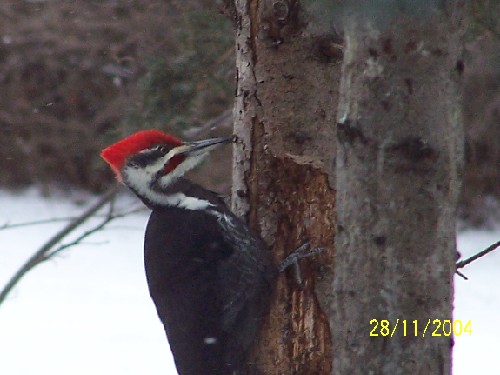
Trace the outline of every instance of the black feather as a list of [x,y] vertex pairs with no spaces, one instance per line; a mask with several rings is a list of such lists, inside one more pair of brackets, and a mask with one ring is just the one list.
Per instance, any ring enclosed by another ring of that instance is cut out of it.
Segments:
[[203,210],[191,210],[175,207],[153,206],[145,237],[145,267],[150,293],[166,331],[179,375],[227,375],[235,373],[245,365],[245,357],[253,342],[260,326],[262,318],[268,307],[277,271],[272,262],[269,252],[261,239],[250,231],[248,227],[227,208],[219,196],[181,178],[165,192],[169,194],[181,191],[188,196],[209,201],[212,205]]

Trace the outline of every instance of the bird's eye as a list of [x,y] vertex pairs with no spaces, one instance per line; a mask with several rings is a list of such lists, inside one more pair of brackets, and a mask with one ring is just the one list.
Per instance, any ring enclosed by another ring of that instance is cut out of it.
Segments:
[[169,148],[165,145],[159,144],[161,145],[158,145],[153,149],[160,152],[164,154],[166,154],[169,150]]

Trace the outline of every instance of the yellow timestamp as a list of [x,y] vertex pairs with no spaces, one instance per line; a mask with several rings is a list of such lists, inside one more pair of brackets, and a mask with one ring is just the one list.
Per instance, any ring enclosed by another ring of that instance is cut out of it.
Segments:
[[466,321],[446,319],[429,319],[425,321],[401,319],[398,318],[392,321],[384,319],[370,319],[370,337],[393,337],[396,335],[419,337],[424,337],[428,336],[435,337],[439,337],[443,336],[447,337],[452,335],[457,336],[467,334],[472,336],[472,324],[471,320]]

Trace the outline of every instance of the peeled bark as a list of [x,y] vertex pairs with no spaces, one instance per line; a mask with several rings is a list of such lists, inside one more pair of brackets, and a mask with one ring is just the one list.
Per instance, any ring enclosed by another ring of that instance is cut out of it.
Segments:
[[[333,312],[334,374],[365,374],[369,371],[378,374],[450,374],[453,337],[445,336],[434,319],[452,319],[453,283],[456,256],[455,239],[456,208],[463,154],[463,135],[460,97],[463,68],[461,35],[463,30],[464,1],[450,1],[428,2],[428,6],[416,5],[419,11],[407,12],[375,6],[377,13],[365,9],[363,15],[355,11],[346,19],[345,32],[346,47],[338,117],[337,207],[338,211],[337,255],[335,259],[334,304]],[[380,331],[382,319],[389,320],[389,333]],[[413,320],[417,321],[417,338]],[[430,319],[430,325],[424,335],[424,330]],[[442,335],[438,337],[431,335],[434,331]],[[371,337],[369,332],[376,333],[379,337]],[[404,337],[404,319],[407,326]]]
[[299,288],[291,271],[286,271],[278,280],[275,298],[259,339],[251,355],[247,374],[330,374],[332,365],[331,350],[331,338],[328,320],[329,312],[320,307],[331,307],[331,290],[335,219],[334,213],[335,127],[341,52],[337,36],[333,31],[314,22],[314,16],[300,6],[299,1],[235,0],[236,17],[237,87],[235,109],[235,133],[240,141],[235,147],[235,159],[233,171],[233,211],[247,219],[252,228],[259,232],[269,246],[277,263],[302,244],[309,242],[312,247],[322,247],[326,249],[323,254],[300,261],[303,285]]

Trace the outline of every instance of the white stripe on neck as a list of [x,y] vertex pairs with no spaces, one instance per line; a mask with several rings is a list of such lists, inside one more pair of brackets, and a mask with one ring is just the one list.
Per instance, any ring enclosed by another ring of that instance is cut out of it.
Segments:
[[206,200],[194,197],[190,197],[181,192],[174,193],[169,195],[155,190],[150,187],[151,181],[157,169],[158,165],[152,165],[143,169],[139,169],[132,167],[127,167],[124,171],[124,183],[130,187],[137,195],[148,200],[153,204],[172,207],[177,207],[189,210],[202,210],[214,205]]
[[208,201],[200,198],[186,196],[185,194],[180,192],[169,195],[164,194],[151,190],[146,191],[148,192],[141,192],[142,196],[149,200],[151,203],[156,204],[161,206],[176,207],[189,210],[203,210],[209,207],[214,205]]
[[176,205],[177,207],[186,209],[191,210],[201,210],[205,209],[210,206],[213,206],[213,204],[206,200],[201,199],[194,197],[189,197],[182,193],[177,193],[166,197],[173,200],[177,199],[178,203]]

